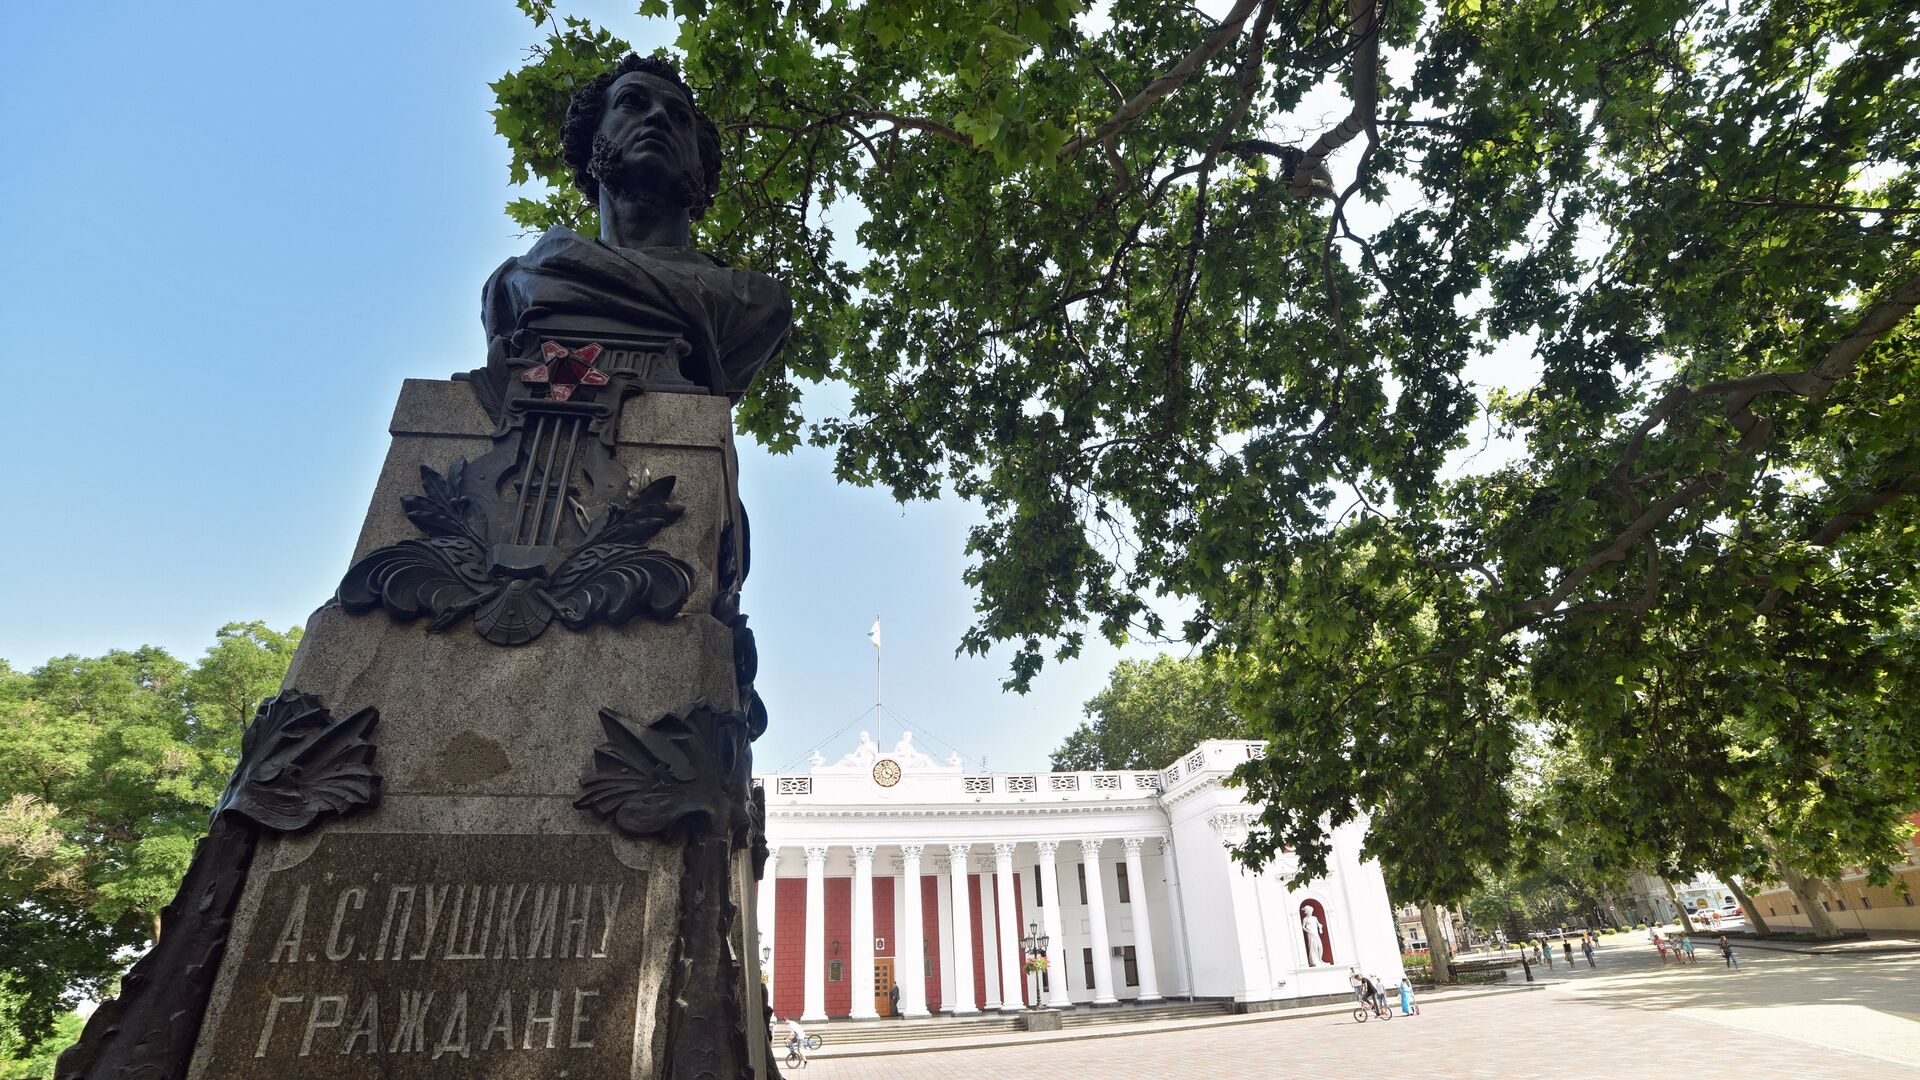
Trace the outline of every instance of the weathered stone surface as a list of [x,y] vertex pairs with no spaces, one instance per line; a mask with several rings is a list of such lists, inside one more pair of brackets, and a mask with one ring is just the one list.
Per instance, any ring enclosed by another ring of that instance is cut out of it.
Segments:
[[[680,394],[643,394],[628,400],[616,427],[615,459],[634,476],[676,477],[671,501],[685,508],[682,518],[662,530],[651,545],[683,559],[695,568],[693,590],[683,610],[704,611],[711,607],[716,586],[713,575],[724,527],[736,515],[733,492],[735,469],[730,412],[725,398]],[[401,498],[421,494],[420,466],[425,465],[444,475],[459,458],[476,461],[491,450],[494,425],[466,383],[412,379],[404,384],[391,424],[393,438],[349,565],[381,547],[422,535],[405,516]],[[472,635],[471,628],[449,631],[456,636]]]
[[[603,705],[640,719],[658,716],[704,697],[721,711],[737,707],[732,631],[709,613],[722,528],[736,515],[729,413],[724,399],[644,394],[627,402],[615,455],[629,471],[678,477],[673,497],[687,512],[654,541],[696,568],[695,594],[676,618],[573,630],[557,627],[524,646],[501,647],[482,641],[468,623],[428,633],[425,620],[399,624],[379,611],[353,616],[333,602],[314,612],[286,683],[344,713],[370,704],[380,710],[375,762],[383,782],[379,805],[302,835],[263,838],[237,912],[189,1075],[198,1080],[365,1076],[504,1080],[658,1076],[666,1055],[668,993],[679,928],[684,846],[677,838],[629,839],[573,804],[603,733],[597,714]],[[475,461],[491,449],[492,423],[462,383],[409,380],[394,414],[394,436],[355,555],[420,534],[403,514],[399,497],[418,493],[422,463],[444,473],[459,456]],[[735,904],[752,911],[750,870],[743,851],[735,860]],[[757,985],[742,988],[756,1008],[748,1023],[762,1042]]]
[[389,427],[389,433],[397,438],[404,435],[430,435],[483,436],[492,433],[493,425],[470,384],[463,381],[447,380],[407,379],[403,383]]
[[1019,1015],[1021,1029],[1028,1031],[1053,1031],[1062,1029],[1062,1016],[1060,1012],[1050,1009],[1029,1009],[1022,1011]]
[[686,615],[664,623],[636,622],[620,628],[597,626],[581,632],[557,629],[526,645],[506,648],[485,644],[466,627],[430,634],[422,622],[398,624],[378,613],[358,617],[330,604],[313,615],[287,684],[322,697],[337,713],[371,704],[381,709],[382,725],[376,736],[385,797],[419,794],[576,795],[579,777],[601,737],[597,709],[606,705],[633,716],[654,716],[704,696],[721,709],[733,708],[735,689],[730,630],[710,615]]
[[636,1065],[658,1055],[655,1017],[672,957],[672,935],[648,929],[672,924],[679,867],[678,846],[627,842],[609,835],[433,835],[330,830],[309,839],[282,841],[255,866],[216,995],[191,1076],[196,1078],[389,1076],[503,1080],[644,1075]]

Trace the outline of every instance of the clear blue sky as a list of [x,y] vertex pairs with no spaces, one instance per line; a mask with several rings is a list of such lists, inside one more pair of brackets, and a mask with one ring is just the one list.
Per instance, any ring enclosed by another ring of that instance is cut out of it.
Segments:
[[[535,31],[508,0],[304,4],[15,3],[0,4],[0,193],[8,256],[0,266],[0,321],[7,329],[0,441],[9,487],[0,540],[0,657],[23,669],[55,656],[152,643],[197,658],[222,622],[260,618],[279,628],[303,623],[343,572],[389,440],[384,430],[403,377],[442,377],[484,362],[477,310],[480,285],[495,264],[529,244],[500,211],[509,194],[504,143],[491,132],[489,81],[516,65]],[[791,761],[873,702],[873,654],[864,636],[876,612],[884,617],[887,704],[997,769],[1035,768],[1074,724],[1118,654],[1100,645],[1066,668],[1051,668],[1024,698],[999,692],[1007,657],[955,659],[954,648],[972,613],[961,544],[974,512],[959,503],[899,506],[882,493],[836,485],[824,453],[775,458],[743,445],[742,490],[753,515],[756,552],[745,602],[760,641],[762,687],[774,722],[757,755],[762,769]],[[614,5],[580,5],[647,50],[668,37]],[[822,751],[850,749],[853,731]]]

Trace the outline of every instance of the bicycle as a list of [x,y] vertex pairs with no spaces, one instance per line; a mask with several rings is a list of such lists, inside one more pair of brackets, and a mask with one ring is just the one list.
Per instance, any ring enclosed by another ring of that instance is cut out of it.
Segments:
[[[789,1041],[785,1061],[788,1068],[806,1068],[809,1063],[809,1059],[801,1053],[799,1048]],[[811,1034],[801,1041],[807,1051],[818,1050],[823,1043],[823,1038],[817,1034]]]
[[1376,1017],[1384,1021],[1392,1019],[1393,1013],[1391,1008],[1380,1005],[1370,1005],[1362,1004],[1361,1007],[1356,1007],[1352,1012],[1353,1019],[1359,1023],[1365,1023],[1370,1017]]

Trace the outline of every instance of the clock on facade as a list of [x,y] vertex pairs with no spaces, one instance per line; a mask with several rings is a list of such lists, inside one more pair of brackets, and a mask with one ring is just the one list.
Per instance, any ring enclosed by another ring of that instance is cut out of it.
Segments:
[[891,787],[896,785],[902,777],[902,768],[898,762],[889,758],[882,758],[875,763],[872,772],[873,779],[880,787]]

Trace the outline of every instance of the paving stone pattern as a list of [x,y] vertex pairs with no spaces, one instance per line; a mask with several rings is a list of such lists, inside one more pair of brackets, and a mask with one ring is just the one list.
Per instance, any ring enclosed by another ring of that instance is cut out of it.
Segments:
[[1224,1077],[1660,1077],[1790,1076],[1794,1079],[1920,1077],[1920,956],[1850,959],[1742,952],[1742,970],[1728,973],[1717,955],[1701,951],[1697,965],[1664,967],[1643,940],[1613,942],[1601,950],[1598,970],[1582,965],[1569,977],[1562,962],[1545,991],[1458,999],[1431,998],[1421,1015],[1359,1025],[1346,1016],[1324,1016],[1068,1042],[816,1061],[797,1076],[809,1080],[963,1080],[1054,1075],[1089,1080],[1144,1076],[1214,1080]]

